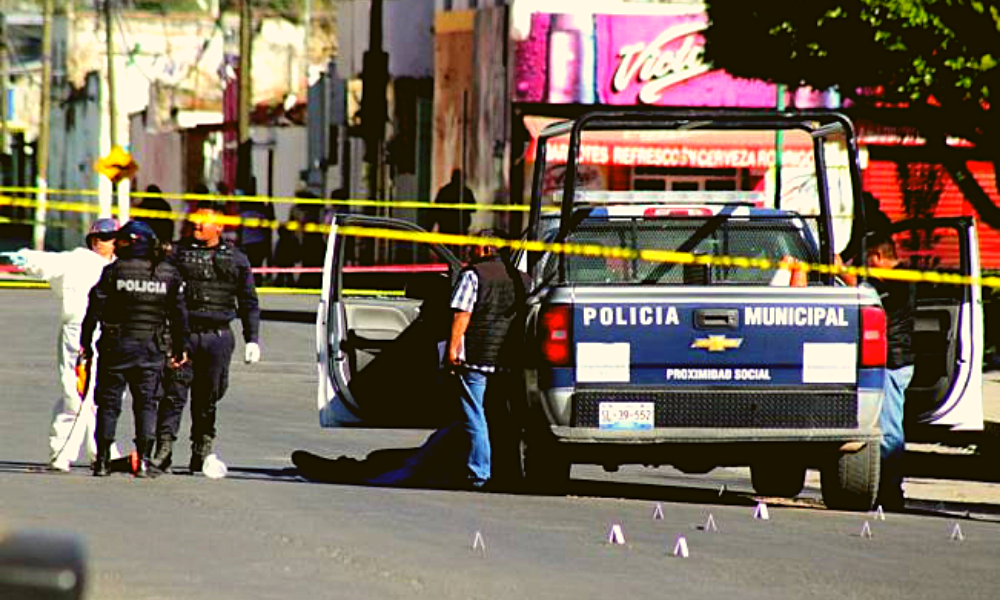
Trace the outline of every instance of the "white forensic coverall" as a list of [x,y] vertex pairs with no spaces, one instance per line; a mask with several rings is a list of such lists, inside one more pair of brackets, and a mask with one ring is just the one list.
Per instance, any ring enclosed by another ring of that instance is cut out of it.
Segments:
[[[88,304],[88,294],[99,279],[103,269],[110,262],[90,249],[80,247],[68,252],[47,252],[23,250],[18,253],[28,260],[24,267],[27,275],[47,280],[52,290],[62,300],[61,335],[56,346],[62,394],[54,407],[49,439],[49,465],[57,469],[66,471],[79,457],[81,446],[86,443],[87,458],[92,461],[96,454],[95,430],[96,426],[96,408],[93,398],[93,369],[97,362],[96,352],[92,364],[91,380],[85,399],[81,400],[76,387],[76,361],[80,351],[80,329]],[[111,459],[120,457],[117,447],[113,444],[111,450]]]

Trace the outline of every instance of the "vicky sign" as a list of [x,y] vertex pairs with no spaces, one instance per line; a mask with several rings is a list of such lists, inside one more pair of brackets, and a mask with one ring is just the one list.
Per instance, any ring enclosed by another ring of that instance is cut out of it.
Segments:
[[[561,103],[618,105],[705,106],[756,108],[773,107],[776,103],[777,86],[758,80],[739,79],[704,62],[703,55],[708,18],[703,10],[665,14],[569,14],[532,13],[529,28],[520,40],[515,41],[514,102]],[[795,105],[801,108],[824,106],[824,95],[801,89],[794,99]]]
[[704,40],[703,33],[708,26],[706,13],[697,12],[692,14],[651,16],[637,15],[595,15],[595,38],[597,42],[596,69],[597,94],[600,103],[612,105],[637,105],[768,107],[775,105],[776,87],[761,81],[734,78],[721,69],[714,69],[703,61]]

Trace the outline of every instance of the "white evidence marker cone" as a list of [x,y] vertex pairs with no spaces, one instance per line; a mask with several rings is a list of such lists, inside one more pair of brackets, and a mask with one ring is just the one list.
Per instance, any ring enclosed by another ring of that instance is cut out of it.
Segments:
[[753,519],[764,520],[769,520],[769,515],[767,505],[763,502],[759,502],[755,508],[753,514]]
[[484,539],[480,531],[477,530],[475,533],[472,548],[473,551],[478,550],[485,553],[486,549]]
[[608,539],[608,543],[615,545],[624,545],[625,541],[624,536],[622,529],[620,525],[616,523],[611,528],[609,532]]
[[712,514],[710,513],[705,523],[702,528],[704,531],[711,532],[718,532],[718,529],[716,523]]
[[870,525],[868,521],[865,521],[862,528],[860,533],[860,537],[869,539],[873,537]]
[[652,518],[655,520],[663,520],[664,516],[662,507],[661,503],[658,502],[655,507],[653,513]]
[[882,506],[879,504],[874,512],[874,516],[875,520],[885,521],[885,515]]
[[950,539],[954,541],[964,541],[964,536],[958,523],[955,523],[951,533]]
[[673,556],[678,557],[685,558],[689,558],[689,551],[687,543],[685,536],[681,535],[677,539],[673,551]]

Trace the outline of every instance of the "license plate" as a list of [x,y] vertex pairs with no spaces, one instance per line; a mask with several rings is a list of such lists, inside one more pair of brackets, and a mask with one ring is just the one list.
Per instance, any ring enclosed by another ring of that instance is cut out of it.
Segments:
[[599,406],[599,428],[604,429],[652,429],[654,425],[654,404],[650,402],[601,402]]

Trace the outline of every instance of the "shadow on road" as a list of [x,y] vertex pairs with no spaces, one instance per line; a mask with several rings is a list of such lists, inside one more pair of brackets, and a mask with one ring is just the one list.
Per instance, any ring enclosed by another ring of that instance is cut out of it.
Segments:
[[929,452],[916,452],[908,451],[905,456],[904,469],[906,477],[914,477],[949,480],[994,483],[1000,483],[1000,460],[995,456],[980,454],[949,454]]

